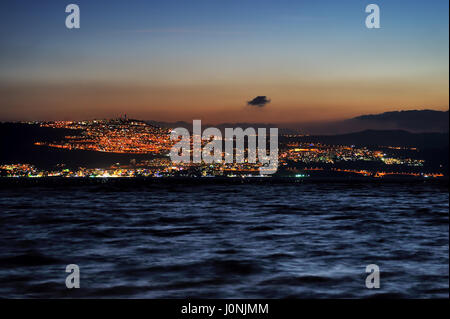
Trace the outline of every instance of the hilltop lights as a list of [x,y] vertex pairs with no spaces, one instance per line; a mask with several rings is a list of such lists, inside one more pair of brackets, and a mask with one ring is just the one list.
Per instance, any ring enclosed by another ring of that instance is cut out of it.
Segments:
[[[222,134],[219,129],[212,127],[205,129],[202,135],[201,120],[193,120],[192,153],[192,159],[193,163],[224,163],[256,163],[257,159],[262,165],[259,170],[261,174],[273,174],[277,171],[278,165],[278,128],[270,128],[270,150],[268,156],[266,150],[267,144],[265,128],[258,128],[258,135],[254,128],[248,128],[244,130],[241,128],[225,128],[225,152],[223,152],[222,145]],[[171,131],[171,141],[179,141],[171,148],[170,155],[172,162],[177,163],[189,163],[191,160],[190,152],[191,137],[188,130],[184,128],[177,128]],[[247,152],[244,147],[245,136],[247,136],[248,142]],[[208,142],[202,149],[202,141]],[[258,137],[258,146],[256,150],[256,140]],[[236,141],[236,146],[234,147],[234,141]],[[236,154],[236,158],[234,160],[234,154]],[[244,158],[247,153],[247,159]]]

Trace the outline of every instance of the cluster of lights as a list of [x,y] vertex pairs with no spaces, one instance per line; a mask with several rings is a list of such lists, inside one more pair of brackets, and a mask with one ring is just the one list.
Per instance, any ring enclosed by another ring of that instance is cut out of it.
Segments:
[[173,144],[170,140],[169,130],[153,126],[141,121],[120,119],[115,120],[96,120],[76,122],[70,121],[64,121],[48,122],[40,124],[42,127],[61,128],[81,131],[80,135],[66,136],[64,141],[59,141],[51,143],[37,142],[34,145],[73,150],[84,150],[113,153],[140,154],[163,154],[168,152]]
[[[226,176],[230,177],[241,176],[260,176],[260,163],[230,163],[200,164],[184,163],[176,164],[172,163],[168,155],[173,143],[170,139],[170,129],[164,129],[150,125],[142,121],[122,119],[112,120],[64,121],[29,123],[38,124],[43,127],[74,130],[75,134],[65,136],[64,140],[50,143],[36,142],[35,145],[45,146],[70,150],[88,150],[100,152],[135,154],[145,154],[158,155],[155,158],[138,162],[134,160],[128,165],[115,164],[108,168],[89,168],[67,169],[63,163],[52,170],[40,170],[29,164],[18,164],[0,165],[0,172],[3,177],[98,177],[102,178],[117,177],[140,177],[201,176]],[[310,177],[309,172],[328,170],[336,172],[375,177],[394,176],[442,177],[441,173],[408,172],[398,172],[399,168],[407,166],[412,167],[424,167],[424,160],[398,157],[385,154],[395,150],[419,151],[415,148],[408,148],[392,146],[384,146],[379,149],[386,149],[386,153],[380,150],[372,150],[364,147],[358,148],[353,146],[329,145],[318,143],[288,143],[281,147],[279,158],[279,166],[296,178],[305,178]],[[386,169],[349,169],[348,164],[343,168],[335,164],[339,163],[369,161],[385,165],[399,167],[392,170]],[[246,147],[243,151],[244,158],[248,157],[250,151]],[[311,165],[311,167],[304,167],[299,170],[297,164]],[[296,137],[304,135],[293,135]]]
[[297,144],[288,144],[288,149],[280,154],[280,161],[285,162],[289,161],[307,163],[325,163],[334,164],[339,162],[358,161],[369,161],[382,162],[387,165],[423,166],[424,162],[425,161],[408,158],[402,158],[386,157],[386,154],[379,150],[370,150],[366,148],[360,148],[336,145],[325,145],[318,143],[316,144],[301,143]]
[[229,164],[225,167],[218,164],[184,164],[174,165],[170,160],[162,159],[152,159],[154,160],[144,161],[128,165],[121,165],[117,163],[108,168],[86,168],[70,169],[61,164],[53,170],[41,170],[30,164],[14,164],[0,165],[0,172],[2,177],[24,177],[31,178],[54,177],[81,178],[105,178],[128,177],[175,177],[173,176],[184,177],[195,176],[202,177],[221,176],[225,177],[244,176],[254,176],[259,175],[259,169],[251,164]]

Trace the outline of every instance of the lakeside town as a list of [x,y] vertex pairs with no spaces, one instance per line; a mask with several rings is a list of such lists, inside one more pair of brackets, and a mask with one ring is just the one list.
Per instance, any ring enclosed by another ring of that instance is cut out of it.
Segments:
[[[131,159],[126,162],[118,162],[106,167],[74,167],[61,162],[51,169],[44,169],[36,166],[32,163],[4,163],[0,165],[0,177],[11,177],[38,178],[46,177],[89,178],[138,177],[249,177],[262,176],[260,172],[261,163],[203,163],[173,163],[168,155],[174,143],[170,138],[171,129],[158,127],[142,121],[124,118],[105,120],[37,122],[26,122],[27,125],[37,125],[42,128],[65,129],[74,133],[66,136],[61,140],[49,142],[39,141],[37,136],[33,146],[68,151],[86,151],[116,154],[149,155],[148,159]],[[443,171],[431,171],[426,166],[426,161],[418,155],[420,150],[415,147],[381,146],[377,148],[351,145],[331,145],[318,142],[306,142],[298,139],[298,135],[281,135],[282,141],[279,145],[278,170],[274,176],[281,177],[307,178],[318,176],[360,176],[377,178],[392,177],[441,178],[445,176]],[[249,152],[246,146],[245,153]]]

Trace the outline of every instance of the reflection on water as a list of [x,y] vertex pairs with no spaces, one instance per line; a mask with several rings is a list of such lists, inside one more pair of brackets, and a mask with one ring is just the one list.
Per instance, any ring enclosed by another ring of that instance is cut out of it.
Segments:
[[[448,189],[435,185],[379,184],[337,185],[313,184],[296,185],[245,185],[145,186],[122,189],[92,185],[72,187],[45,187],[0,189],[0,297],[96,297],[165,298],[205,297],[230,298],[270,298],[411,297],[448,297],[448,241]],[[365,266],[373,263],[379,265],[381,273],[381,288],[376,290],[365,289]],[[66,264],[78,264],[81,272],[81,288],[69,290],[65,287]]]

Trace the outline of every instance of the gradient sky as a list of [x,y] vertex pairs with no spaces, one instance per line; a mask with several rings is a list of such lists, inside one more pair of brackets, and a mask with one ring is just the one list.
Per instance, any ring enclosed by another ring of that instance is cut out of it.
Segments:
[[[139,0],[122,1],[108,0],[34,1],[2,0],[0,6],[0,120],[41,120],[107,118],[127,113],[129,117],[168,121],[200,119],[209,123],[226,122],[298,122],[339,119],[363,114],[406,109],[448,109],[449,83],[448,0],[385,0],[340,0],[303,1],[299,0]],[[65,6],[70,3],[79,4],[81,11],[81,28],[69,30],[65,26]],[[365,5],[377,3],[381,10],[381,29],[366,29],[365,24]],[[273,101],[262,108],[246,106],[246,102],[259,95],[266,95]]]

